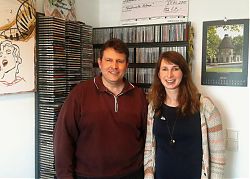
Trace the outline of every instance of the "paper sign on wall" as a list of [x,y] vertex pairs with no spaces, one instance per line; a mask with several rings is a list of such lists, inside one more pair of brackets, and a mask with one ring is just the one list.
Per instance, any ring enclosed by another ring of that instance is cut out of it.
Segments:
[[142,22],[148,21],[150,24],[150,21],[160,23],[160,22],[164,23],[171,22],[186,22],[188,18],[188,0],[123,0],[122,2],[121,23],[122,24],[124,25],[129,24],[139,24]]

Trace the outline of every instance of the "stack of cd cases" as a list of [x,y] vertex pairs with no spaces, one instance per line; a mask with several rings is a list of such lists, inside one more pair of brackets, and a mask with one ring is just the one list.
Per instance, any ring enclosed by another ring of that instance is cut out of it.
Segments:
[[81,53],[82,51],[81,62],[81,68],[82,80],[86,80],[93,77],[93,62],[94,64],[93,55],[93,51],[92,36],[92,32],[93,30],[91,26],[86,25],[82,23],[81,24],[81,40],[82,48]]
[[[92,35],[92,27],[87,26],[88,31],[84,30],[86,25],[81,22],[70,22],[54,17],[49,17],[38,13],[37,18],[36,44],[37,58],[37,71],[36,69],[37,77],[36,110],[36,157],[36,178],[42,178],[47,179],[52,178],[56,178],[53,145],[53,133],[59,111],[71,89],[78,83],[93,77],[92,72],[93,59],[92,50],[93,50],[92,43],[92,37],[88,37],[88,35]],[[84,36],[83,33],[87,33]]]
[[54,178],[55,174],[54,160],[53,151],[53,132],[56,121],[57,116],[60,107],[65,99],[67,90],[66,89],[67,85],[66,60],[65,37],[65,23],[63,20],[51,17],[42,16],[38,16],[39,29],[37,27],[37,69],[37,85],[38,107],[39,129],[38,130],[39,135],[38,139],[39,143],[39,154],[40,178]]
[[80,28],[80,24],[79,22],[75,22],[70,21],[66,22],[66,32],[65,36],[66,40],[66,59],[67,63],[66,67],[67,75],[67,92],[69,92],[75,85],[81,81],[81,49]]

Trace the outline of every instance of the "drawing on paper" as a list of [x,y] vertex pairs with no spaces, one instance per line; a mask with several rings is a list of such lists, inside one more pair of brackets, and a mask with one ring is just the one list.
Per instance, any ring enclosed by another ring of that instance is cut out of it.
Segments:
[[19,76],[19,66],[22,62],[22,58],[20,56],[20,50],[18,46],[10,41],[7,40],[0,43],[0,83],[1,83],[6,86],[12,86],[16,84],[16,83],[25,82],[25,80],[23,77]]
[[35,9],[34,0],[0,0],[1,4],[0,19],[0,38],[18,41],[27,41],[34,36],[35,27],[36,19],[36,11]]
[[0,18],[0,95],[4,94],[8,94],[24,92],[33,91],[35,90],[35,50],[35,35],[36,19],[35,0],[0,0],[1,5]]

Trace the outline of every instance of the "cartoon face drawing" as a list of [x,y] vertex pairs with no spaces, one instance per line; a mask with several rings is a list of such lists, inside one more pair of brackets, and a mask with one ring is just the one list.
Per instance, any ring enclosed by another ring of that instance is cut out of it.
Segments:
[[11,42],[12,41],[4,41],[0,43],[0,79],[3,80],[4,80],[6,75],[11,74],[16,75],[18,72],[18,65],[22,63],[22,59],[20,57],[19,47]]

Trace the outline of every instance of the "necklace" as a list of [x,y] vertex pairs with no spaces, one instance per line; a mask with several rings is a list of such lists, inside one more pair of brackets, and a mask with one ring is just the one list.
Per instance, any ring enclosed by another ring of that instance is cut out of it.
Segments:
[[[169,142],[170,146],[174,146],[176,143],[176,139],[174,137],[174,133],[178,117],[177,111],[176,107],[169,107],[168,105],[164,104],[162,107],[161,112],[162,117],[159,119],[167,121],[166,122],[166,123],[169,136]],[[172,120],[169,119],[174,119]],[[167,117],[164,117],[165,116]]]
[[170,138],[170,141],[169,142],[172,147],[176,142],[176,140],[174,138],[174,132],[177,119],[177,115],[173,124],[172,129],[171,131],[170,128],[170,122],[168,118],[167,121],[167,126]]

